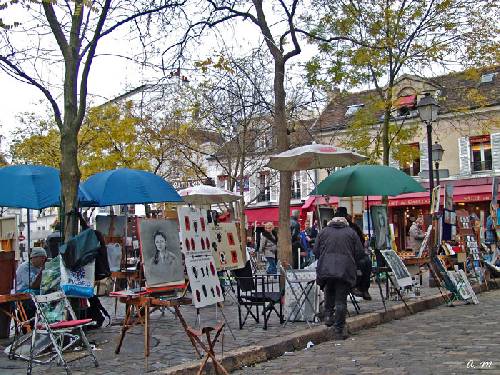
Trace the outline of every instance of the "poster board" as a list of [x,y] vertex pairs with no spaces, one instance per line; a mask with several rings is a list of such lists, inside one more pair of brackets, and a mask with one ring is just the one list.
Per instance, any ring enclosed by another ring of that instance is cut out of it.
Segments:
[[381,250],[381,254],[382,254],[388,266],[390,267],[394,274],[395,280],[398,286],[402,288],[409,286],[413,284],[411,275],[401,259],[394,250]]
[[158,291],[184,287],[185,283],[184,272],[180,247],[177,221],[169,219],[141,219],[139,222],[139,243],[147,289],[153,289]]
[[188,254],[185,260],[186,268],[192,292],[192,299],[196,308],[200,308],[224,301],[224,298],[215,266],[214,260],[211,254]]
[[376,250],[383,250],[390,249],[389,226],[388,222],[387,209],[387,205],[374,205],[370,207],[371,215],[371,221],[373,225],[373,232],[376,238],[375,245]]
[[219,223],[218,225],[210,224],[208,226],[210,242],[210,246],[217,270],[230,270],[243,268],[245,266],[246,258],[246,254],[243,253],[241,243],[238,234],[238,229],[235,223]]
[[463,270],[459,270],[457,271],[447,271],[447,274],[454,287],[455,287],[459,297],[463,300],[467,301],[471,300],[474,304],[478,304],[479,302],[476,295],[471,286]]
[[210,254],[210,235],[207,224],[207,212],[208,211],[192,207],[178,207],[178,216],[180,232],[181,249],[184,254]]

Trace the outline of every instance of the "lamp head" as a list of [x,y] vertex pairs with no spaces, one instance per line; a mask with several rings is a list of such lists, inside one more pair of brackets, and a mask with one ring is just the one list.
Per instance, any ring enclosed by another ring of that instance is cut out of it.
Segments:
[[436,121],[439,108],[440,107],[436,100],[429,94],[431,93],[426,93],[424,97],[420,99],[420,100],[417,104],[417,109],[421,120],[426,123]]
[[432,157],[433,161],[438,162],[440,162],[442,159],[442,155],[443,157],[444,150],[440,144],[436,142],[433,146],[432,144]]

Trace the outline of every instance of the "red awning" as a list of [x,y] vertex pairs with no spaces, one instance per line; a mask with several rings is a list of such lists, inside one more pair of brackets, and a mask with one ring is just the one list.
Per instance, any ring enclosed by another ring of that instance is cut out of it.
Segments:
[[330,196],[328,198],[328,203],[325,196],[309,196],[309,197],[305,202],[301,208],[304,213],[304,211],[306,212],[314,210],[316,206],[320,205],[321,206],[334,206],[338,205],[339,200],[338,197]]
[[[263,207],[259,208],[246,209],[245,213],[247,220],[248,225],[253,227],[254,226],[263,226],[267,222],[272,222],[277,227],[279,223],[279,207]],[[296,210],[302,208],[299,206],[290,206],[290,216],[292,211],[292,210]]]
[[400,97],[395,101],[394,106],[396,108],[406,107],[411,108],[415,107],[416,103],[416,95],[407,95],[409,96],[404,96]]

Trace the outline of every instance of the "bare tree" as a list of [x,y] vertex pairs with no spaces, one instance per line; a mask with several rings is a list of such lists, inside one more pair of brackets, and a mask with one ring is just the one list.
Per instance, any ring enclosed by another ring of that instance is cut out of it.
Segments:
[[[29,1],[11,2],[16,6],[23,8],[21,24],[11,28],[3,28],[0,35],[0,67],[3,71],[22,82],[26,83],[41,91],[50,104],[53,111],[55,121],[60,131],[62,199],[65,213],[65,238],[71,238],[77,231],[77,221],[74,213],[78,205],[77,196],[80,173],[77,161],[77,137],[87,109],[88,79],[100,40],[126,24],[139,24],[142,18],[148,26],[153,15],[161,17],[164,25],[168,25],[175,11],[183,4],[182,0],[150,1],[142,0],[130,2],[123,2],[108,0],[96,1],[78,0],[62,2],[44,0],[39,3]],[[64,73],[59,84],[50,85],[50,74],[62,66]],[[61,94],[63,103],[58,102]],[[141,34],[139,40],[146,36]]]

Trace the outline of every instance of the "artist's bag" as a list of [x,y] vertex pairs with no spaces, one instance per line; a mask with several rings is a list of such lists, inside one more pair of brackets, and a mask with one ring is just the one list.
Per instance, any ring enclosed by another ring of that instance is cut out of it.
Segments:
[[81,232],[67,242],[60,246],[59,251],[65,267],[74,271],[92,262],[95,258],[101,245],[93,229],[89,228]]

